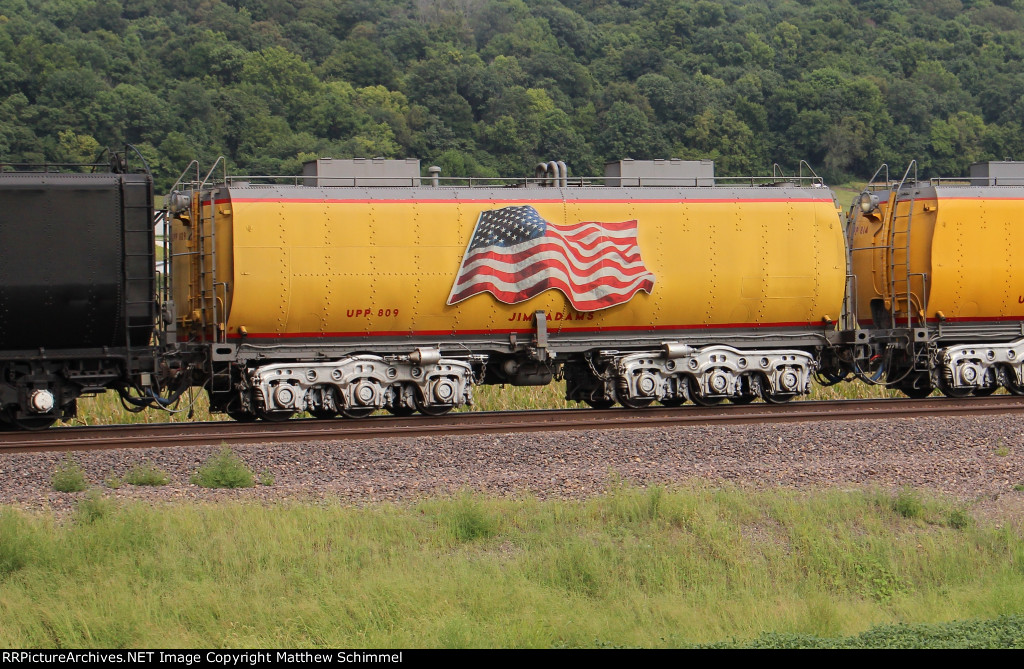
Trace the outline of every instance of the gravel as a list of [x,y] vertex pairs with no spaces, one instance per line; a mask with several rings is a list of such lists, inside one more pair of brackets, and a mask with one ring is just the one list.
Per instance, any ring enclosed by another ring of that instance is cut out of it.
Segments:
[[[922,418],[761,425],[599,430],[562,432],[248,445],[233,447],[254,472],[271,474],[274,484],[246,489],[210,490],[189,483],[190,476],[220,446],[84,451],[73,454],[91,484],[100,485],[112,476],[122,476],[134,465],[147,462],[169,473],[172,483],[159,487],[101,488],[111,497],[155,502],[244,500],[259,501],[336,499],[348,504],[414,500],[468,489],[503,496],[531,495],[541,498],[584,498],[602,493],[614,478],[638,484],[686,484],[697,481],[765,489],[776,487],[803,489],[870,487],[895,490],[908,486],[965,501],[978,519],[1024,526],[1024,493],[1014,488],[1024,485],[1024,416],[1005,416]],[[0,454],[0,503],[60,515],[73,508],[82,493],[55,493],[50,476],[66,454]]]

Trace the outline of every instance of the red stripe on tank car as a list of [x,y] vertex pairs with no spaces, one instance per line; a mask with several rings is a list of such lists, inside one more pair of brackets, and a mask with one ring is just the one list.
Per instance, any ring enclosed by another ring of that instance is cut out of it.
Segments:
[[667,199],[581,199],[574,198],[558,199],[439,199],[327,199],[301,198],[241,198],[215,200],[214,204],[241,203],[262,203],[275,204],[287,203],[330,204],[517,204],[637,204],[726,204],[749,203],[793,203],[832,202],[826,198],[781,198],[685,199],[681,198]]
[[[917,197],[913,198],[915,202],[933,202],[954,200],[959,201],[986,202],[984,201],[1024,201],[1024,197],[1002,196],[989,196],[981,197],[977,196],[973,197],[965,196],[943,196],[941,197]],[[908,197],[907,199],[899,199],[898,202],[903,203],[910,201]]]

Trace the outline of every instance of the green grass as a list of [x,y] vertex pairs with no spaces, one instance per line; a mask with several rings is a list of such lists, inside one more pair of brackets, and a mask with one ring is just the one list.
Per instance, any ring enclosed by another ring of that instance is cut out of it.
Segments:
[[963,521],[963,505],[915,493],[921,508],[909,516],[897,509],[900,496],[876,492],[749,492],[730,487],[646,488],[612,485],[605,496],[581,502],[493,499],[471,494],[401,506],[346,507],[335,503],[259,505],[170,505],[156,509],[141,503],[119,504],[94,492],[82,499],[76,513],[63,521],[0,507],[0,647],[365,647],[684,647],[705,644],[839,644],[858,635],[864,645],[907,644],[909,630],[966,644],[974,636],[1022,644],[1020,616],[1024,611],[1024,539],[1012,530]]
[[171,411],[151,409],[140,412],[130,412],[124,408],[116,392],[111,391],[98,395],[78,398],[78,416],[64,425],[72,426],[181,422],[219,420],[228,419],[224,414],[211,414],[206,393],[194,388],[190,393],[186,393]]
[[144,463],[133,466],[122,478],[122,481],[130,485],[139,486],[161,486],[169,483],[170,479],[167,473],[149,463]]
[[228,447],[224,447],[223,449],[203,463],[190,479],[191,483],[208,488],[234,488],[253,487],[255,483],[255,478],[253,473],[247,466],[243,460]]
[[80,492],[85,490],[88,486],[85,476],[84,469],[70,456],[66,456],[57,467],[52,475],[51,482],[53,489],[58,492]]

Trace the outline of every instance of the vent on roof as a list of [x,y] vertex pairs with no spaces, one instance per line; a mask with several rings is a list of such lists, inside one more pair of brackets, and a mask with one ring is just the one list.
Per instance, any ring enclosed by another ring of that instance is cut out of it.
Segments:
[[690,160],[672,159],[642,160],[625,159],[606,163],[605,169],[605,185],[615,187],[644,186],[714,186],[714,160]]
[[1024,185],[1024,161],[991,161],[975,163],[971,167],[970,171],[971,183],[975,185],[997,185],[1020,186]]
[[393,186],[420,186],[420,161],[416,159],[395,160],[380,158],[368,159],[364,158],[346,159],[322,158],[304,163],[303,170],[304,184],[308,186]]

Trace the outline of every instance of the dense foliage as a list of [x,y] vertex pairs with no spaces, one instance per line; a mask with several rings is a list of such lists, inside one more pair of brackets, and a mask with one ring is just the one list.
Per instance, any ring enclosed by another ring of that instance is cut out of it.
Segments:
[[193,157],[206,164],[225,154],[236,172],[295,173],[311,157],[415,157],[441,165],[447,175],[525,174],[540,160],[565,160],[576,175],[603,173],[602,161],[624,157],[714,158],[720,174],[763,173],[776,161],[790,170],[804,158],[832,181],[868,177],[883,160],[899,167],[916,158],[926,174],[959,175],[979,159],[1024,158],[1024,0],[407,0],[0,0],[0,159],[15,161],[89,161],[101,147],[128,142],[140,147],[165,187]]

